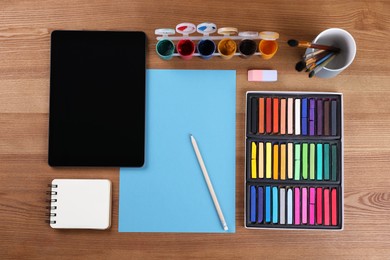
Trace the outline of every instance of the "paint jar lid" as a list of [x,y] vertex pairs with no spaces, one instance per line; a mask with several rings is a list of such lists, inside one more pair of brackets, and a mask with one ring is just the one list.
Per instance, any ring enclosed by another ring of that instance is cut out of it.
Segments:
[[197,27],[197,32],[204,35],[204,36],[208,36],[208,35],[216,32],[217,28],[217,26],[213,23],[204,22],[204,23],[199,24]]
[[246,31],[244,32],[239,32],[238,35],[242,37],[249,37],[247,38],[254,37],[258,37],[259,33],[258,32],[250,31]]
[[275,40],[279,38],[279,33],[275,32],[265,31],[264,32],[260,32],[259,35],[262,39],[267,40]]
[[160,35],[164,36],[173,35],[175,34],[175,30],[170,28],[159,28],[161,29],[156,29],[155,32],[156,35]]
[[224,27],[219,29],[218,30],[218,34],[222,34],[223,35],[228,36],[232,34],[236,34],[238,31],[238,29],[233,27]]
[[190,23],[181,23],[176,26],[176,32],[177,32],[184,35],[184,36],[188,36],[190,34],[195,32],[196,30],[196,26],[194,24]]

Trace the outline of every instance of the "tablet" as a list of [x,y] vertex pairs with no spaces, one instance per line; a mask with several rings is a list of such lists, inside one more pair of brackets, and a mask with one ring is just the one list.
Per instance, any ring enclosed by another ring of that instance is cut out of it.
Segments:
[[104,166],[127,167],[141,167],[144,163],[145,131],[145,72],[146,38],[144,32],[106,31],[53,31],[51,35],[50,103],[49,124],[49,144],[48,161],[50,166]]

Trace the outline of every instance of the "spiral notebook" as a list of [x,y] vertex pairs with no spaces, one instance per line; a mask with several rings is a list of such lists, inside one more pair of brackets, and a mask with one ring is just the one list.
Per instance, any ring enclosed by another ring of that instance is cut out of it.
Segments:
[[111,183],[109,180],[101,179],[54,179],[50,185],[51,189],[48,193],[50,194],[49,221],[51,227],[57,229],[106,229],[110,227],[111,223]]

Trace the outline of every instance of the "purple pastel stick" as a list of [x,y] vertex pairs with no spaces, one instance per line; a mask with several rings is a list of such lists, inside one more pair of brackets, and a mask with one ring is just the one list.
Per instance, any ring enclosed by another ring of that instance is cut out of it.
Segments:
[[309,135],[312,136],[315,134],[315,99],[311,98],[309,101]]
[[257,214],[258,218],[257,221],[258,223],[262,223],[263,221],[263,187],[258,187],[258,216]]
[[317,135],[319,135],[319,136],[323,135],[323,103],[322,99],[318,99],[317,102]]

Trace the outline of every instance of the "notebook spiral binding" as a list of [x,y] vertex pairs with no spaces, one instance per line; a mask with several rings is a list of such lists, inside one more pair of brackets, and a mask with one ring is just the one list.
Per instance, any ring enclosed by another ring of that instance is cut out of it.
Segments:
[[48,187],[52,189],[48,191],[46,191],[46,195],[48,195],[51,197],[48,199],[46,199],[46,202],[49,203],[49,206],[46,206],[46,209],[50,210],[48,211],[50,212],[46,213],[46,223],[52,224],[56,224],[56,222],[55,218],[57,215],[55,211],[57,208],[58,207],[54,204],[57,202],[57,199],[52,197],[57,195],[57,191],[53,190],[59,187],[55,184],[49,184]]

